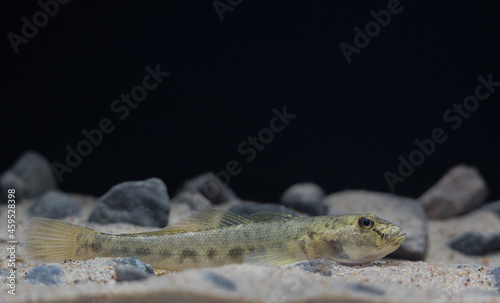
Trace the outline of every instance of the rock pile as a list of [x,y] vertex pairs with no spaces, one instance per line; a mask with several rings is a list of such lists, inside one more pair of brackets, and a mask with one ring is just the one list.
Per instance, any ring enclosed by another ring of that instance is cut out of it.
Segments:
[[[185,182],[170,201],[166,185],[159,178],[119,183],[92,203],[82,203],[79,195],[72,195],[56,190],[56,183],[46,160],[37,153],[27,152],[10,169],[0,175],[0,188],[15,188],[19,193],[18,218],[20,234],[24,231],[30,218],[36,216],[61,219],[106,232],[142,232],[175,224],[203,208],[222,208],[246,217],[260,211],[277,211],[300,217],[308,216],[373,213],[402,227],[407,237],[399,249],[385,259],[362,266],[346,267],[329,260],[312,260],[278,268],[241,264],[212,268],[192,269],[177,273],[154,269],[136,257],[120,258],[99,258],[38,265],[25,260],[22,250],[17,258],[18,295],[11,302],[51,301],[66,302],[106,301],[111,302],[128,301],[188,300],[193,302],[220,301],[261,302],[265,301],[280,302],[336,301],[360,302],[406,302],[427,301],[500,302],[500,201],[484,205],[488,192],[485,182],[475,168],[462,165],[453,168],[431,188],[417,199],[390,194],[358,190],[347,190],[327,195],[319,185],[310,182],[296,184],[284,191],[278,203],[260,203],[242,200],[226,185],[212,174],[203,174]],[[3,258],[0,270],[0,291],[6,292],[9,272],[7,259]],[[6,251],[7,241],[0,236],[0,251]],[[6,235],[6,224],[0,224],[0,235]],[[0,206],[0,214],[6,210],[6,204]],[[52,287],[50,292],[45,291],[48,284]]]

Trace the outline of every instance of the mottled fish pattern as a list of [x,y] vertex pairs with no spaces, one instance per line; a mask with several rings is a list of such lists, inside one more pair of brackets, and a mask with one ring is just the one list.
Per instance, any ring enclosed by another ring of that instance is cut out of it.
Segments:
[[48,219],[34,219],[27,230],[26,251],[29,260],[48,262],[53,262],[101,257],[124,257],[135,256],[156,268],[175,270],[190,268],[217,266],[232,263],[258,263],[272,265],[283,265],[310,259],[324,258],[333,260],[346,265],[354,265],[372,262],[397,249],[405,238],[405,234],[400,234],[401,228],[372,214],[360,215],[348,215],[299,218],[282,213],[266,212],[256,214],[247,219],[230,212],[216,209],[208,209],[199,212],[185,222],[158,231],[132,234],[108,234],[60,221]]

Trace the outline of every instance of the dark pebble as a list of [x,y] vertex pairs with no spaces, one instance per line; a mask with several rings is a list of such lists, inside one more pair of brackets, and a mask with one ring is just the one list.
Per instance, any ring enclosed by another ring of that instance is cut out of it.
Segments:
[[58,191],[51,190],[45,193],[36,200],[34,204],[30,207],[29,212],[31,216],[42,217],[54,219],[64,218],[70,216],[75,216],[79,214],[82,207],[68,195]]
[[306,213],[313,216],[325,215],[327,210],[326,206],[323,203],[323,198],[325,197],[325,193],[323,189],[317,185],[312,183],[299,183],[292,186],[285,191],[279,200],[286,206],[292,208],[298,211]]
[[500,293],[500,267],[497,267],[492,270],[491,270],[490,274],[493,278],[493,281],[492,281],[494,285],[498,290]]
[[116,258],[109,261],[111,265],[121,265],[130,266],[135,268],[143,272],[148,275],[150,275],[154,274],[154,272],[153,268],[150,264],[142,262],[141,260],[136,257],[128,257],[126,258]]
[[471,232],[467,232],[453,239],[449,243],[450,247],[465,254],[472,255],[483,255],[500,250],[500,233],[487,233]]
[[18,202],[24,199],[37,197],[49,190],[57,188],[57,182],[49,163],[45,157],[38,153],[33,151],[27,151],[19,157],[11,168],[0,175],[0,189],[2,193],[0,197],[0,203],[7,203],[7,195],[4,195],[8,189],[15,189],[16,202]]
[[335,261],[323,259],[314,259],[316,260],[311,260],[298,263],[294,266],[309,272],[318,273],[323,276],[332,276],[332,267],[337,264]]
[[177,194],[184,192],[192,192],[199,193],[206,197],[210,202],[214,204],[219,204],[231,200],[236,199],[235,193],[225,184],[217,177],[211,173],[206,173],[183,182],[185,183],[177,190]]
[[376,287],[366,285],[364,284],[358,283],[349,288],[355,292],[363,292],[375,295],[381,296],[385,294],[385,291],[379,288],[374,288]]
[[265,212],[269,211],[274,212],[280,212],[288,214],[293,216],[298,217],[296,213],[292,210],[282,205],[276,204],[256,204],[245,202],[235,205],[229,208],[229,212],[230,211],[247,219],[251,215],[260,212]]
[[170,207],[170,201],[165,184],[159,179],[155,178],[151,178],[143,181],[133,181],[125,182],[115,185],[105,194],[101,197],[89,216],[89,222],[94,222],[102,224],[115,223],[121,222],[144,226],[163,227],[167,226]]
[[235,283],[231,280],[221,275],[211,271],[210,271],[205,274],[206,278],[216,286],[223,289],[230,291],[236,291],[237,287]]
[[116,281],[120,282],[124,281],[128,281],[143,280],[149,277],[151,275],[138,268],[131,265],[116,265],[114,266],[116,273]]
[[63,275],[63,271],[60,267],[53,265],[42,265],[36,267],[32,269],[25,275],[25,279],[29,281],[30,283],[34,284],[41,283],[47,285],[56,285],[61,283],[59,278]]

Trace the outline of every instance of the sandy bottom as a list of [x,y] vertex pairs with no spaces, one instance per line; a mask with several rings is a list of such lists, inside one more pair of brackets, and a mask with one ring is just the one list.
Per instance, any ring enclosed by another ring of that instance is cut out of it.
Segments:
[[[0,302],[145,302],[166,301],[209,302],[300,302],[312,301],[373,302],[500,302],[500,293],[490,275],[491,269],[500,266],[500,252],[481,257],[464,255],[449,248],[447,244],[451,238],[465,231],[500,231],[500,220],[490,213],[476,212],[463,217],[440,221],[429,221],[429,251],[425,262],[417,262],[397,260],[381,260],[370,265],[347,267],[328,262],[322,265],[321,272],[331,274],[326,276],[291,266],[275,268],[253,265],[238,264],[212,268],[187,270],[180,272],[155,271],[155,275],[145,280],[128,282],[117,282],[115,270],[107,258],[53,263],[62,269],[61,284],[53,286],[41,284],[32,284],[24,278],[27,272],[38,264],[27,263],[24,258],[22,239],[28,221],[27,210],[31,203],[27,201],[17,205],[17,231],[16,296],[8,295],[8,256],[6,206],[0,206],[0,263]],[[75,197],[85,206],[80,217],[67,218],[65,221],[90,227],[100,231],[115,233],[151,231],[155,229],[123,224],[98,225],[85,222],[95,201],[92,197]]]

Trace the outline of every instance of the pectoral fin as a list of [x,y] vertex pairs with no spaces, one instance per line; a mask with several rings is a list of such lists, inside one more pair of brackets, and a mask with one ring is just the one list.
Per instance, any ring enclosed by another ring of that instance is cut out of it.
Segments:
[[261,248],[254,251],[249,254],[245,259],[245,263],[254,264],[259,264],[273,266],[278,266],[283,265],[290,264],[303,261],[308,259],[299,244],[300,243],[293,241],[295,242],[288,242],[282,245]]

